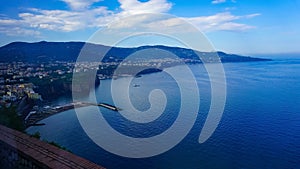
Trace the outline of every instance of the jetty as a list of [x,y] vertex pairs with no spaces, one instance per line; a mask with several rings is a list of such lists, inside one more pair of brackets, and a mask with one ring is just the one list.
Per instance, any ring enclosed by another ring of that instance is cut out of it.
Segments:
[[105,103],[84,103],[92,106],[97,106],[102,107],[115,111],[120,111],[121,109],[112,105]]
[[115,106],[105,103],[99,103],[81,102],[75,102],[60,106],[50,107],[48,105],[48,108],[44,110],[38,112],[32,113],[29,114],[28,117],[25,118],[25,124],[26,128],[30,127],[31,126],[35,126],[46,125],[43,123],[37,123],[40,121],[53,115],[69,110],[76,108],[91,106],[96,106],[103,107],[110,110],[115,111],[120,111],[121,109]]

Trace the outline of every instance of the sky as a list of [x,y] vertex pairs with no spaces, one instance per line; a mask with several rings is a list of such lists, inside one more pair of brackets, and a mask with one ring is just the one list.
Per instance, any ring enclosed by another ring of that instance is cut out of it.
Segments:
[[[191,24],[204,34],[207,39],[211,42],[215,49],[230,53],[243,54],[269,54],[292,53],[300,53],[300,11],[300,0],[2,0],[0,3],[0,46],[16,41],[34,42],[39,41],[86,41],[98,30],[104,29],[113,22],[122,21],[122,18],[133,16],[137,14],[150,13],[158,14],[162,13],[171,15],[179,18]],[[145,18],[146,24],[152,23],[156,30],[167,23],[169,28],[177,32],[184,31],[174,21],[157,19],[154,14]],[[141,24],[140,18],[134,17],[128,22],[126,22],[126,26],[135,23]],[[114,26],[124,28],[125,23]]]

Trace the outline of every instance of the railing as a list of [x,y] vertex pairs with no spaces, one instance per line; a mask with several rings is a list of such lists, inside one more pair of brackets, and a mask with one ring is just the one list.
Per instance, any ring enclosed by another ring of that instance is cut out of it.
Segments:
[[0,168],[4,168],[8,169],[13,168],[19,168],[32,169],[47,168],[86,169],[91,169],[89,168],[98,169],[104,169],[104,168],[83,158],[82,158],[42,141],[15,130],[8,128],[4,126],[0,125]]

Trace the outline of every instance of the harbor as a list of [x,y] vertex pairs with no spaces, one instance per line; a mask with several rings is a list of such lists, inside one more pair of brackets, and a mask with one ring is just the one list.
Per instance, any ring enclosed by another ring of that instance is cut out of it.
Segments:
[[43,123],[37,123],[40,121],[53,115],[69,110],[76,108],[78,108],[90,106],[97,106],[101,107],[114,111],[120,111],[121,109],[115,106],[105,103],[98,103],[80,102],[75,102],[64,105],[52,107],[48,106],[45,106],[43,110],[38,112],[34,111],[30,112],[25,119],[25,124],[26,128],[30,127],[31,126],[37,126],[46,125]]

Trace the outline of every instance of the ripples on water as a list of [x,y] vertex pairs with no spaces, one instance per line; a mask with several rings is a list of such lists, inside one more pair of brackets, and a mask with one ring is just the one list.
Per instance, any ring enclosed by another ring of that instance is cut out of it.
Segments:
[[[32,127],[27,130],[32,133],[39,131],[43,139],[57,142],[77,154],[108,168],[152,168],[169,169],[184,168],[193,169],[206,168],[212,169],[216,168],[246,169],[269,168],[275,169],[300,168],[300,60],[278,60],[267,62],[229,63],[224,64],[227,81],[227,101],[222,120],[212,137],[206,143],[198,144],[198,138],[210,105],[210,83],[204,68],[199,65],[190,66],[198,80],[201,98],[201,106],[196,123],[188,135],[183,141],[171,150],[163,154],[151,158],[137,159],[124,158],[111,154],[100,148],[90,140],[78,123],[74,109],[53,116],[43,120],[44,126]],[[148,95],[151,90],[157,88],[163,89],[168,97],[167,111],[157,120],[146,125],[131,123],[117,113],[106,109],[100,108],[104,116],[117,131],[132,137],[148,137],[161,133],[170,127],[176,118],[179,107],[180,99],[177,86],[172,77],[165,73],[153,73],[135,79],[133,83],[141,86],[131,88],[132,102],[137,109],[144,110],[149,109]],[[113,103],[109,93],[110,80],[101,81],[101,85],[96,91],[98,102]],[[180,69],[180,67],[175,67],[171,69]],[[89,111],[89,107],[83,108]]]

